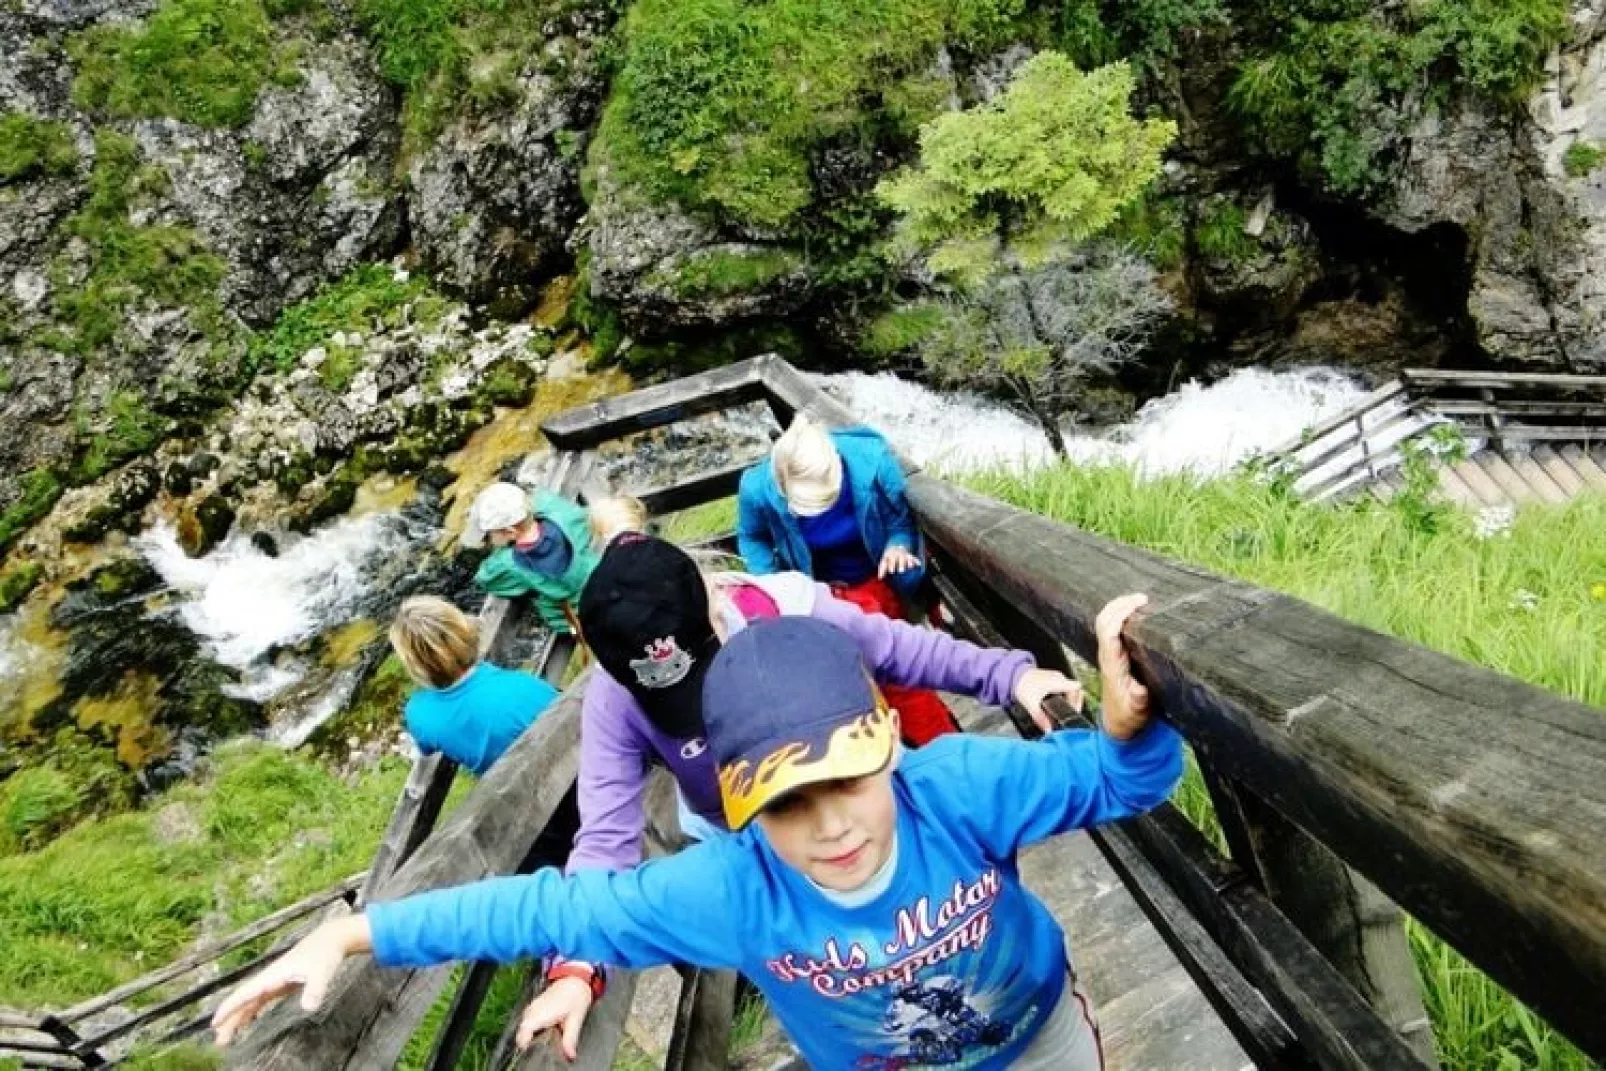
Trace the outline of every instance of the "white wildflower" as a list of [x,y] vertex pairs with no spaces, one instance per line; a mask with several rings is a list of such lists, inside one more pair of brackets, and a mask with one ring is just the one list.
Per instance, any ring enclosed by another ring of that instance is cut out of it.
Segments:
[[1529,612],[1536,611],[1539,601],[1539,596],[1530,590],[1519,588],[1513,592],[1510,608]]
[[1476,538],[1487,539],[1506,534],[1511,528],[1515,519],[1516,511],[1514,506],[1508,504],[1486,507],[1477,513],[1474,520]]

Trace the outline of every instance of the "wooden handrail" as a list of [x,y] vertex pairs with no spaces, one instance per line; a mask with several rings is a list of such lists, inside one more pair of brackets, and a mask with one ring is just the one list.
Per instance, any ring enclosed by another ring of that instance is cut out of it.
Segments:
[[1606,861],[1598,832],[1606,827],[1606,719],[1602,712],[1494,673],[1364,629],[1293,599],[1207,574],[919,475],[910,478],[909,497],[930,539],[1083,656],[1093,655],[1091,618],[1107,600],[1130,589],[1150,592],[1153,609],[1129,632],[1151,687],[1200,754],[1312,834],[1593,1055],[1606,1054],[1606,1021],[1599,1016],[1595,996],[1606,989]]

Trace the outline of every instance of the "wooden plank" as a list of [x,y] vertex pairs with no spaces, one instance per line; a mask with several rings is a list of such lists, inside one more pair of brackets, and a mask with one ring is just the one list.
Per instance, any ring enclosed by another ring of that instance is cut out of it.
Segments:
[[1553,504],[1564,504],[1570,497],[1564,489],[1552,479],[1541,465],[1529,456],[1515,455],[1507,458],[1508,463],[1517,474],[1543,501]]
[[699,475],[673,485],[643,491],[636,494],[650,516],[676,512],[735,495],[742,475],[752,464],[743,463]]
[[1519,504],[1529,504],[1541,501],[1540,497],[1536,491],[1529,487],[1499,453],[1493,450],[1487,450],[1479,453],[1474,459],[1485,472],[1500,488],[1508,498]]
[[778,423],[784,428],[788,426],[797,413],[802,412],[817,422],[829,427],[847,427],[862,423],[851,411],[808,381],[804,374],[779,357],[767,355],[758,359],[761,363],[761,372],[767,399]]
[[39,1018],[34,1016],[23,1015],[7,1011],[0,1011],[0,1029],[7,1029],[38,1030]]
[[[1559,442],[1581,442],[1585,443],[1600,442],[1605,436],[1600,428],[1583,425],[1568,425],[1546,426],[1507,422],[1500,424],[1498,434],[1501,439],[1517,442],[1542,441]],[[1477,429],[1472,429],[1472,435],[1481,434]],[[1492,434],[1485,431],[1483,435]]]
[[440,752],[415,759],[359,894],[358,907],[367,904],[372,898],[373,892],[389,880],[433,830],[458,772],[458,764]]
[[1524,387],[1579,388],[1606,390],[1606,376],[1554,373],[1480,372],[1414,368],[1402,370],[1400,378],[1409,386],[1440,388],[1448,386],[1474,388],[1503,388]]
[[1456,475],[1474,493],[1484,506],[1492,507],[1512,504],[1512,500],[1488,474],[1474,456],[1459,463],[1453,468]]
[[1441,494],[1452,503],[1462,507],[1476,509],[1484,504],[1473,489],[1458,475],[1458,467],[1441,465],[1437,468],[1438,488]]
[[1551,400],[1502,400],[1495,402],[1464,399],[1434,399],[1426,405],[1432,412],[1448,416],[1561,416],[1606,417],[1606,403]]
[[[375,894],[378,901],[515,872],[526,861],[540,835],[571,792],[577,771],[580,713],[588,672],[519,738],[411,859]],[[368,958],[349,960],[335,980],[323,1009],[309,1016],[293,1001],[280,1002],[229,1054],[229,1066],[260,1069],[323,1069],[391,1067],[412,1031],[448,980],[449,965],[423,970],[380,970]]]
[[[1288,456],[1296,463],[1301,474],[1308,474],[1336,460],[1349,451],[1356,450],[1379,439],[1384,432],[1393,430],[1410,421],[1415,421],[1425,426],[1429,423],[1411,406],[1404,406],[1369,425],[1346,435],[1335,435],[1325,440],[1311,443],[1310,447],[1321,447],[1320,452],[1310,457],[1302,457],[1297,453]],[[1331,480],[1355,471],[1375,467],[1376,456],[1382,452],[1368,448],[1343,469],[1327,475],[1323,480]],[[1398,442],[1389,444],[1391,450]],[[1409,437],[1410,432],[1398,438]]]
[[581,450],[627,435],[678,421],[699,414],[756,400],[762,396],[761,378],[762,358],[754,358],[660,385],[653,386],[564,411],[542,423],[541,429],[553,447],[566,450]]
[[1606,1053],[1606,1023],[1590,996],[1606,990],[1606,854],[1600,851],[1599,830],[1606,828],[1606,719],[1599,710],[1341,620],[1289,597],[1243,585],[1022,512],[918,474],[910,479],[909,498],[932,541],[1081,654],[1092,655],[1092,617],[1112,596],[1137,589],[1151,594],[1151,610],[1127,632],[1151,688],[1201,756],[1304,828],[1598,1059]]
[[1606,492],[1606,471],[1587,453],[1577,445],[1566,445],[1559,450],[1559,455],[1570,465],[1583,481],[1596,491]]
[[[78,1069],[85,1066],[78,1058],[69,1054],[44,1053],[34,1052],[24,1054],[19,1052],[17,1055],[24,1068]],[[5,1058],[13,1054],[4,1051],[4,1046],[0,1046],[0,1058]]]
[[276,911],[220,940],[195,951],[165,966],[65,1010],[53,1018],[65,1023],[75,1023],[176,978],[351,894],[365,878],[365,874],[356,874],[328,889],[321,891]]
[[1587,488],[1582,479],[1573,468],[1550,447],[1546,445],[1535,446],[1531,456],[1534,461],[1543,467],[1554,483],[1570,498],[1583,492]]
[[[572,1063],[565,1061],[549,1038],[537,1038],[530,1048],[518,1054],[509,1065],[517,1071],[608,1071],[613,1065],[635,993],[637,972],[625,970],[611,971],[603,998],[592,1007],[582,1033],[576,1061]],[[520,1014],[529,1001],[521,1001],[518,1011],[509,1022],[509,1031],[515,1028]],[[531,991],[531,1000],[537,994],[538,988]]]
[[730,1031],[734,1018],[737,978],[736,972],[689,969],[683,971],[684,982],[676,1014],[676,1023],[665,1065],[665,1071],[725,1071],[729,1061]]
[[1272,457],[1291,457],[1347,425],[1353,426],[1357,418],[1365,415],[1405,393],[1405,384],[1398,380],[1393,380],[1364,396],[1354,405],[1342,412],[1315,425],[1270,451]]

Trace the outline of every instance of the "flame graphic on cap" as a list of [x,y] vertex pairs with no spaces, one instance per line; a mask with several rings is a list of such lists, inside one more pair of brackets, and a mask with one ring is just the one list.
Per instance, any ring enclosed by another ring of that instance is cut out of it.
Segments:
[[719,772],[722,798],[728,824],[733,830],[741,828],[760,810],[781,795],[800,786],[822,781],[865,776],[884,767],[892,755],[894,737],[892,712],[877,692],[875,709],[833,728],[821,753],[807,740],[785,743],[755,763],[743,758],[724,765]]

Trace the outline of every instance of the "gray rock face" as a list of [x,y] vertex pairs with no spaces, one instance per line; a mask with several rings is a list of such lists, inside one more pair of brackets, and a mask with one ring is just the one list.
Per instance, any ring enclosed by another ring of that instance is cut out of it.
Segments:
[[525,305],[533,298],[537,274],[561,257],[571,231],[584,212],[579,180],[587,133],[599,110],[604,86],[596,52],[611,17],[604,4],[575,17],[534,56],[528,58],[511,85],[509,107],[457,118],[411,163],[408,208],[415,243],[436,280],[476,301]]
[[[730,241],[713,225],[674,205],[647,203],[637,192],[621,188],[604,169],[598,177],[597,193],[588,217],[592,294],[618,305],[627,328],[646,338],[669,329],[729,325],[756,318],[786,316],[799,310],[812,295],[812,282],[804,258],[786,247],[751,241]],[[719,282],[720,270],[738,267],[740,285]]]

